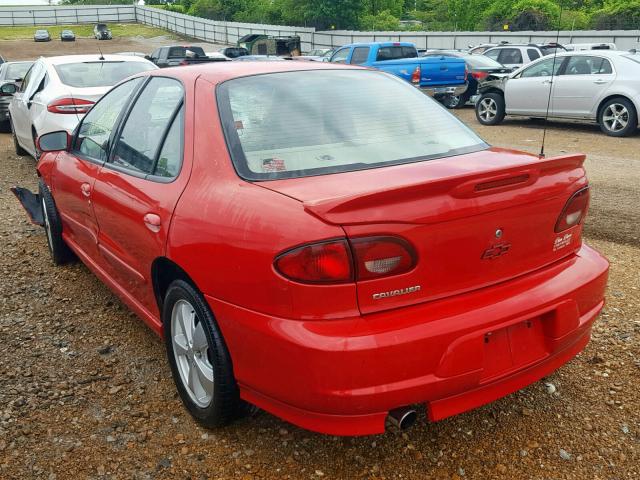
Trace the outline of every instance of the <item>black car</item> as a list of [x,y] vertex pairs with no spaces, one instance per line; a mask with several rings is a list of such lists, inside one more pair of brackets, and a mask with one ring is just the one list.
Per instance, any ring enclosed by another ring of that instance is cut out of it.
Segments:
[[60,33],[60,37],[61,41],[75,41],[75,35],[72,30],[65,29],[67,30],[62,30]]
[[112,34],[110,30],[107,25],[103,23],[99,23],[94,26],[94,37],[99,40],[108,40],[112,39]]
[[42,29],[39,30],[36,30],[35,34],[34,32],[34,41],[37,42],[47,42],[51,40],[50,34],[49,34],[48,30]]
[[483,55],[473,55],[466,52],[455,50],[432,50],[427,52],[423,56],[444,56],[455,57],[464,59],[467,67],[467,79],[468,87],[464,94],[456,96],[452,95],[444,96],[441,101],[448,108],[460,108],[467,104],[477,94],[478,88],[478,84],[485,80],[489,75],[496,76],[506,75],[513,70],[490,58]]

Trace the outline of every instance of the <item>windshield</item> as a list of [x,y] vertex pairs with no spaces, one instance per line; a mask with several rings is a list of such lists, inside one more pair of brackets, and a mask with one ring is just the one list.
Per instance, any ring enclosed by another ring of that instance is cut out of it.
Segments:
[[24,78],[25,75],[31,66],[32,66],[33,62],[22,62],[20,63],[10,63],[5,66],[6,69],[5,78],[15,80]]
[[153,65],[142,61],[138,62],[132,61],[97,61],[95,62],[69,63],[65,64],[55,65],[55,69],[59,76],[63,84],[73,87],[83,88],[112,86],[124,79],[135,74],[153,69]]
[[380,167],[393,164],[414,162],[478,151],[488,147],[485,143],[440,105],[404,81],[383,73],[361,70],[328,70],[278,73],[239,78],[222,83],[217,90],[218,104],[225,133],[235,167],[241,177],[251,180],[263,180],[309,176]]

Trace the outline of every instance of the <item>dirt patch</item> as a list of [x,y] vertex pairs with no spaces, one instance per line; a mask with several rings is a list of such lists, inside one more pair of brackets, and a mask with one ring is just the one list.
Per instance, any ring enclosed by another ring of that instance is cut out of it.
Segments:
[[[292,426],[264,412],[217,431],[206,431],[195,424],[177,398],[161,342],[80,263],[56,269],[50,262],[43,230],[31,225],[8,189],[15,184],[36,187],[34,161],[12,155],[9,135],[0,135],[0,331],[0,479],[120,478],[125,479],[327,478],[416,479],[636,479],[640,477],[640,277],[640,248],[631,242],[616,243],[618,226],[640,200],[640,188],[633,184],[637,139],[614,140],[582,127],[564,128],[550,131],[549,153],[579,148],[590,154],[589,165],[596,192],[589,225],[590,242],[608,256],[612,264],[607,308],[595,326],[592,342],[581,355],[548,378],[485,407],[433,424],[425,423],[423,414],[417,425],[405,433],[358,438],[340,438],[315,434]],[[478,130],[493,143],[533,150],[539,131],[520,124]],[[628,204],[609,194],[621,190],[622,184],[630,196]],[[460,115],[476,129],[478,125],[464,112]],[[638,222],[628,233],[638,238]]]

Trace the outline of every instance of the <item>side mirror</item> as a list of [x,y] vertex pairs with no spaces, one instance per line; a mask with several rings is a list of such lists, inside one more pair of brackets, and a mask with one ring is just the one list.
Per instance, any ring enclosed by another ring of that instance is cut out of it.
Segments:
[[145,59],[149,61],[151,61],[151,59],[152,59],[150,55],[145,55],[144,58]]
[[68,150],[71,143],[71,136],[65,131],[57,131],[41,135],[36,142],[38,150],[42,152],[48,152]]
[[0,87],[0,96],[13,96],[17,91],[17,87],[15,84],[11,83],[6,83],[1,86]]

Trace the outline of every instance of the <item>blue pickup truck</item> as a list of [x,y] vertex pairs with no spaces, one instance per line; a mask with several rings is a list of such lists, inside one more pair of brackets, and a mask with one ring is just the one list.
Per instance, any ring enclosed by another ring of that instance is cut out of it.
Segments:
[[357,65],[374,68],[390,73],[412,83],[431,96],[440,97],[463,94],[467,88],[467,76],[466,65],[463,59],[459,58],[443,56],[435,57],[419,57],[415,44],[403,42],[372,42],[370,43],[356,43],[344,46],[336,50],[329,60],[330,62]]

